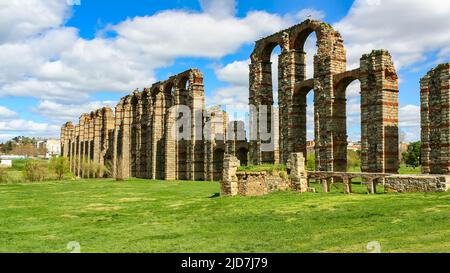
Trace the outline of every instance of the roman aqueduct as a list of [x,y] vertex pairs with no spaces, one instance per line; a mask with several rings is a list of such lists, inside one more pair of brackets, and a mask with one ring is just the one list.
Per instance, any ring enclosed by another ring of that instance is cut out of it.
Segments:
[[[295,169],[301,169],[300,154],[306,155],[307,141],[307,94],[312,91],[314,96],[314,130],[316,171],[307,175],[319,179],[332,179],[337,177],[349,181],[353,176],[347,175],[347,137],[346,89],[354,81],[360,81],[361,119],[361,174],[380,174],[369,179],[376,180],[398,172],[399,164],[398,107],[398,78],[390,53],[384,50],[375,50],[361,57],[359,68],[347,70],[346,53],[341,35],[329,24],[314,20],[307,20],[302,23],[278,32],[257,41],[251,55],[249,91],[249,140],[247,139],[244,122],[229,122],[227,113],[219,108],[205,109],[203,75],[198,69],[190,69],[141,91],[137,90],[121,99],[115,109],[105,108],[81,116],[77,126],[69,122],[62,127],[61,136],[63,156],[70,158],[72,172],[82,176],[82,162],[92,161],[111,166],[112,174],[117,176],[174,180],[218,180],[228,171],[224,169],[224,158],[235,155],[241,164],[286,163],[293,157],[299,165]],[[424,173],[434,173],[445,174],[449,173],[448,144],[450,118],[447,114],[450,103],[450,64],[444,64],[429,72],[422,80],[422,131],[424,162]],[[313,32],[317,38],[317,51],[314,57],[314,68],[313,77],[308,79],[306,75],[306,64],[305,41]],[[274,98],[271,56],[276,46],[282,48],[278,60],[278,98]],[[276,99],[279,107],[273,107]]]

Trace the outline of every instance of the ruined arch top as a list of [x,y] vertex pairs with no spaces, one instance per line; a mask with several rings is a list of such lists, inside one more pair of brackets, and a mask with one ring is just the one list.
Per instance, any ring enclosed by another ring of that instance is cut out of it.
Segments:
[[327,23],[321,21],[309,19],[301,23],[280,31],[257,41],[256,42],[254,50],[251,55],[252,62],[265,61],[270,61],[270,55],[274,47],[279,46],[281,47],[283,52],[287,52],[293,50],[301,52],[304,52],[304,47],[306,40],[312,32],[315,32],[317,37],[317,48],[318,46],[317,55],[320,56],[324,56],[332,54],[337,49],[343,48],[343,40],[341,37],[340,33],[333,29],[333,27]]

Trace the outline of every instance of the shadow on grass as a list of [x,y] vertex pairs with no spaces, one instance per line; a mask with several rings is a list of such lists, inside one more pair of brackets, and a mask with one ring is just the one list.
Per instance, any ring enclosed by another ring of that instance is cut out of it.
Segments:
[[211,198],[209,199],[220,197],[220,193],[216,193],[211,196],[207,198]]

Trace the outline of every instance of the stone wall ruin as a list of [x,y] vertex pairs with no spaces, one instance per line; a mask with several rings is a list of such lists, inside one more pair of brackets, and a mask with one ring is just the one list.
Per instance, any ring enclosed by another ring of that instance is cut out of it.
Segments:
[[204,102],[203,74],[198,69],[189,69],[164,81],[158,82],[142,91],[136,90],[131,94],[122,98],[114,109],[104,108],[88,114],[83,114],[76,126],[69,122],[62,126],[61,135],[63,156],[70,158],[71,169],[76,175],[83,176],[81,162],[94,162],[110,166],[111,176],[126,178],[130,177],[172,180],[221,180],[224,155],[230,151],[234,155],[247,153],[246,141],[236,137],[246,134],[245,129],[241,124],[233,122],[229,123],[227,113],[218,108],[205,109]]
[[[314,93],[314,109],[316,169],[320,171],[346,171],[347,164],[346,96],[345,91],[348,85],[355,80],[359,80],[361,84],[361,117],[362,171],[369,172],[396,173],[398,169],[398,79],[390,54],[384,50],[377,50],[362,56],[359,68],[350,71],[346,70],[346,54],[341,36],[331,25],[316,20],[307,20],[302,23],[281,31],[257,41],[251,57],[250,72],[250,89],[249,96],[251,137],[249,151],[250,160],[253,164],[272,163],[286,163],[290,154],[300,152],[306,155],[306,96],[312,89]],[[270,55],[277,44],[283,49],[279,56],[278,83],[279,122],[275,122],[272,107],[274,103]],[[314,57],[314,78],[306,79],[306,54],[304,50],[305,41],[313,31],[317,35],[317,53]],[[270,137],[264,139],[267,132]],[[265,106],[268,111],[263,113]]]
[[432,69],[420,80],[421,90],[421,146],[421,155],[422,173],[429,174],[450,174],[450,63],[443,63]]

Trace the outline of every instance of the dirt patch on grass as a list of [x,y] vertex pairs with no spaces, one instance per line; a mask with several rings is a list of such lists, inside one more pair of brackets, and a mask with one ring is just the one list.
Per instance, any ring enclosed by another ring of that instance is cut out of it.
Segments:
[[105,204],[88,204],[90,205],[86,206],[86,210],[91,211],[112,211],[119,210],[123,207],[118,206],[114,206]]

